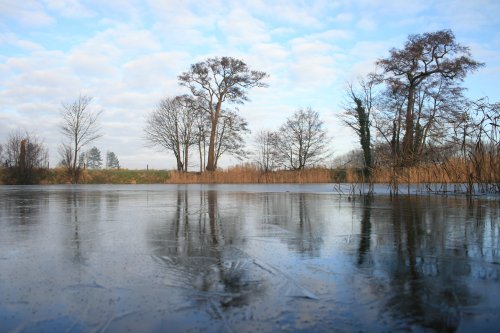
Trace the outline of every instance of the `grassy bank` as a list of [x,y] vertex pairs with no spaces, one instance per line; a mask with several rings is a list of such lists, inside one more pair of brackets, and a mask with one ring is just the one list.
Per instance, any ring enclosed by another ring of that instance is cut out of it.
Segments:
[[[169,172],[165,170],[151,170],[105,169],[87,169],[82,171],[79,183],[84,184],[147,184],[166,183],[169,177]],[[41,183],[42,184],[63,184],[70,183],[70,178],[65,169],[49,169]]]
[[[294,171],[284,170],[268,172],[264,172],[251,165],[241,165],[210,172],[182,172],[162,170],[131,170],[125,169],[95,170],[89,169],[83,170],[80,179],[80,183],[85,184],[193,184],[197,183],[214,184],[228,184],[249,183],[260,184],[295,183],[299,184],[306,183],[360,183],[364,182],[361,169],[350,168],[342,169],[317,168]],[[446,183],[466,183],[471,182],[483,184],[492,184],[498,187],[500,183],[500,171],[498,167],[473,168],[467,164],[460,161],[453,161],[443,164],[433,164],[402,168],[379,167],[372,170],[372,183],[409,184]],[[65,169],[44,170],[40,175],[40,184],[63,184],[70,183],[70,178]],[[6,181],[2,174],[6,169],[0,169],[0,179],[4,179],[5,184],[16,182]]]

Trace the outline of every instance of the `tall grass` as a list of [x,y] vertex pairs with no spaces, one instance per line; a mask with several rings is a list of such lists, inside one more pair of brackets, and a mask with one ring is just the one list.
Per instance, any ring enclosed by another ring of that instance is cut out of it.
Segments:
[[264,172],[251,165],[241,165],[211,172],[196,173],[192,172],[183,172],[171,171],[168,183],[177,184],[210,183],[209,184],[223,183],[228,184],[255,183],[273,184],[280,183],[327,183],[332,181],[332,172],[330,169],[320,168],[292,171],[276,171]]
[[[230,167],[212,172],[184,172],[160,170],[130,170],[126,169],[114,170],[83,170],[81,176],[80,183],[85,184],[193,184],[197,183],[216,184],[220,183],[231,184],[262,184],[295,183],[299,184],[310,183],[346,183],[357,184],[366,183],[361,168],[345,168],[339,169],[315,168],[293,171],[284,170],[264,172],[255,166],[247,164]],[[471,182],[475,184],[479,191],[500,192],[500,161],[498,157],[494,158],[487,156],[479,164],[457,157],[442,163],[428,163],[413,167],[396,168],[389,166],[378,166],[372,170],[371,183],[382,183],[395,184],[395,191],[403,184],[417,184],[421,187],[422,191],[431,190],[431,184],[438,184],[444,190],[449,190],[448,186],[458,186],[455,184],[462,184],[469,190],[468,183]],[[70,183],[71,179],[65,169],[51,169],[46,171],[41,184],[59,184]],[[433,185],[432,190],[436,190],[438,185]]]

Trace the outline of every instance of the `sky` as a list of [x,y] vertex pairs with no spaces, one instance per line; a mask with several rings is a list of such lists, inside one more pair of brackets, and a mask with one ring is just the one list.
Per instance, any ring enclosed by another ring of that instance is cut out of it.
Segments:
[[[59,162],[58,147],[64,139],[60,131],[62,104],[74,102],[80,94],[92,96],[91,110],[102,111],[99,121],[103,136],[85,149],[97,146],[104,155],[106,151],[113,151],[125,169],[174,169],[175,161],[171,153],[148,148],[144,139],[145,118],[163,98],[188,92],[178,84],[177,77],[195,63],[211,57],[231,56],[243,60],[250,68],[268,73],[267,88],[255,88],[249,91],[250,101],[238,107],[240,113],[248,122],[252,133],[248,138],[249,148],[252,144],[252,136],[260,130],[275,130],[298,109],[310,107],[319,112],[329,136],[333,156],[338,156],[358,146],[357,138],[351,130],[342,126],[337,117],[344,105],[346,84],[373,71],[375,60],[386,57],[390,48],[401,48],[409,35],[451,28],[459,43],[469,47],[473,57],[487,65],[465,79],[464,85],[470,98],[489,97],[492,102],[499,102],[500,62],[500,0],[451,0],[431,1],[373,0],[235,1],[213,0],[196,1],[168,0],[38,0],[0,0],[0,143],[4,143],[11,132],[18,130],[34,133],[49,149],[51,167]],[[219,165],[227,166],[238,162],[227,157]],[[195,157],[191,169],[196,170]]]

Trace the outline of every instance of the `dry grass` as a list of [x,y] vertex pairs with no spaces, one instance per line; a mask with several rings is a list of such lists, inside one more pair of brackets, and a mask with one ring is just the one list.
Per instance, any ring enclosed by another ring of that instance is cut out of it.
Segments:
[[[500,183],[500,170],[498,161],[491,161],[486,159],[478,165],[473,165],[472,163],[459,158],[456,158],[440,164],[427,164],[414,167],[397,168],[385,167],[376,168],[373,172],[373,181],[377,183],[388,183],[396,177],[397,183],[408,183],[412,184],[425,183],[465,183],[472,179],[474,183]],[[359,178],[353,177],[353,181],[359,181]]]
[[[201,183],[210,184],[260,184],[295,183],[299,184],[312,183],[360,183],[364,182],[360,169],[339,169],[317,168],[295,171],[278,171],[264,172],[252,165],[239,165],[224,169],[204,173],[190,172],[185,173],[176,171],[154,170],[83,170],[80,183],[89,184],[150,184],[154,183],[165,184],[197,184]],[[465,183],[472,182],[477,183],[492,184],[500,188],[500,161],[486,159],[479,164],[473,164],[457,158],[442,164],[429,164],[412,167],[401,168],[379,167],[373,170],[372,183],[409,184],[454,183]],[[59,184],[70,183],[70,179],[65,169],[49,169],[45,174],[41,184]]]
[[175,171],[171,171],[168,183],[177,184],[207,183],[212,184],[220,183],[229,184],[254,183],[300,183],[326,183],[332,181],[332,174],[331,170],[323,168],[319,168],[296,171],[279,171],[263,172],[255,167],[247,165],[237,166],[211,172],[195,173],[191,172],[185,173]]

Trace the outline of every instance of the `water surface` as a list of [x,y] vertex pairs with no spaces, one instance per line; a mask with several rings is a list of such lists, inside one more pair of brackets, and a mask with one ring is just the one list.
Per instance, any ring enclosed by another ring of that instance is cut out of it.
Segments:
[[66,186],[0,187],[0,331],[39,332],[137,331],[246,332],[294,331],[377,332],[397,331],[420,332],[446,331],[471,332],[496,332],[500,326],[500,243],[499,200],[469,200],[455,196],[400,196],[397,200],[380,194],[371,200],[351,199],[334,193],[331,185],[120,185]]

